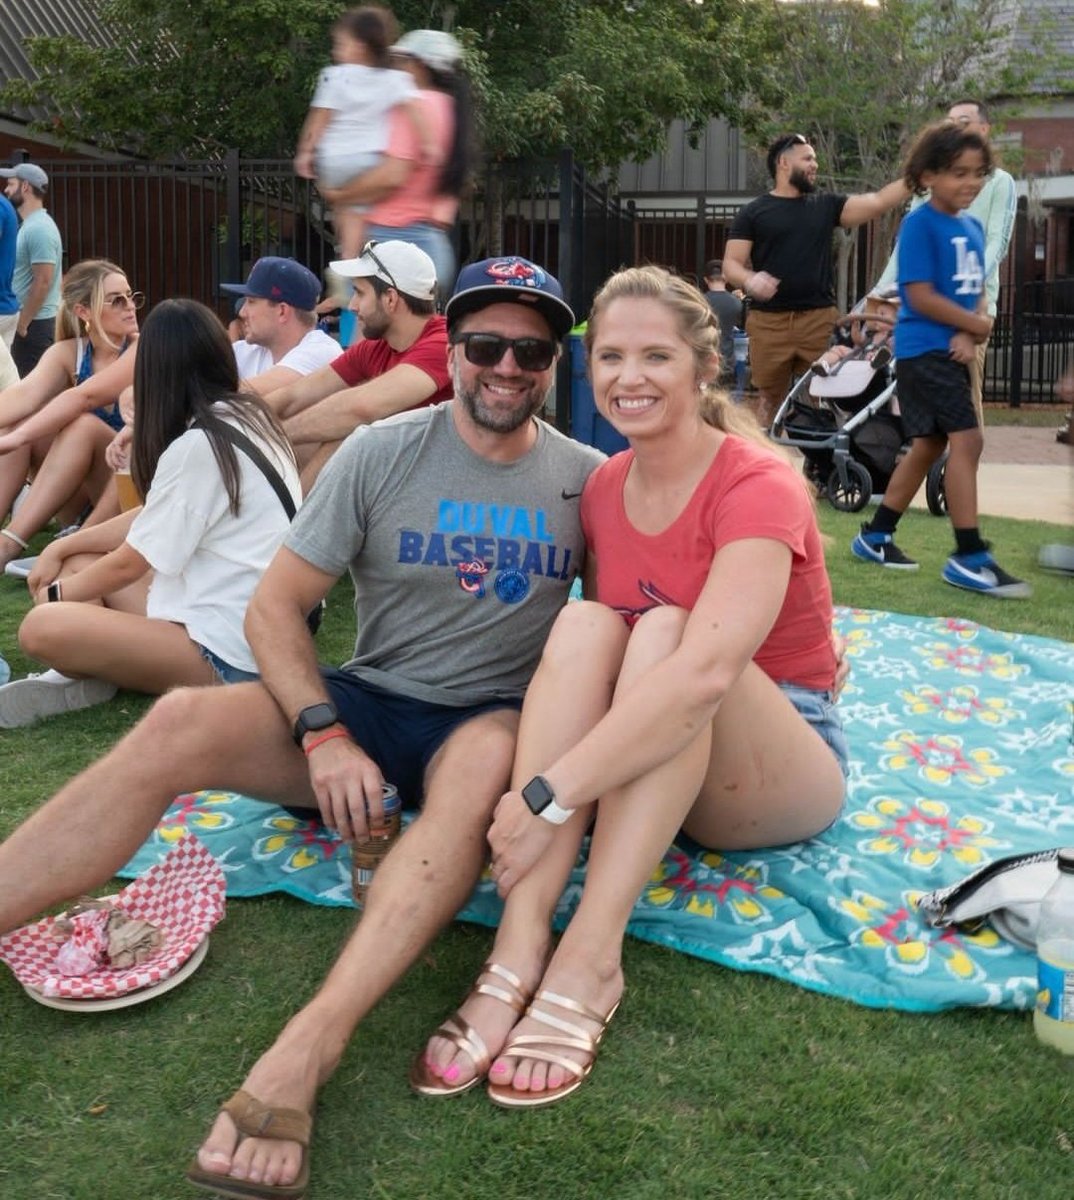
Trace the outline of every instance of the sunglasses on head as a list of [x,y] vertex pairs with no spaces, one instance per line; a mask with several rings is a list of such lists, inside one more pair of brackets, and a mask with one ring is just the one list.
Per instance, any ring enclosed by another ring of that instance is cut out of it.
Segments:
[[378,269],[386,277],[387,281],[396,291],[400,290],[392,274],[375,252],[375,248],[379,243],[375,240],[370,240],[364,246],[361,252],[361,257],[368,256],[375,264]]
[[119,310],[131,305],[135,310],[139,310],[144,306],[146,298],[143,292],[128,291],[123,293],[113,293],[104,297],[104,305],[113,309]]
[[808,139],[803,135],[799,133],[793,133],[781,138],[777,144],[776,154],[782,153],[794,145],[809,145]]
[[493,367],[502,360],[509,348],[512,352],[520,370],[537,372],[546,370],[551,366],[556,354],[556,343],[550,340],[533,337],[525,337],[513,339],[487,332],[469,332],[453,335],[452,344],[462,344],[467,362],[480,367]]

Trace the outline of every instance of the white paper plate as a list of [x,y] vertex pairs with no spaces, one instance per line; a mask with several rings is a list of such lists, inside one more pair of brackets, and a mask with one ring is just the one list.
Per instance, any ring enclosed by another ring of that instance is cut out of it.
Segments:
[[200,965],[208,951],[209,937],[207,934],[191,955],[174,974],[155,984],[114,997],[78,999],[63,997],[48,997],[38,990],[23,984],[24,989],[31,998],[43,1006],[70,1012],[91,1013],[115,1010],[139,1004],[155,998],[171,990],[186,980]]

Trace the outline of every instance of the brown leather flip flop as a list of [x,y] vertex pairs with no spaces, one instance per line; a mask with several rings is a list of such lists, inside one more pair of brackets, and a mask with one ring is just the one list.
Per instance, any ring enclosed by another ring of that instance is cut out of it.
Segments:
[[309,1185],[309,1144],[313,1121],[309,1113],[295,1109],[268,1106],[240,1088],[221,1108],[232,1120],[242,1138],[252,1137],[298,1142],[303,1148],[302,1162],[296,1182],[286,1185],[269,1185],[204,1170],[195,1159],[187,1172],[187,1179],[193,1184],[217,1194],[242,1200],[302,1200]]

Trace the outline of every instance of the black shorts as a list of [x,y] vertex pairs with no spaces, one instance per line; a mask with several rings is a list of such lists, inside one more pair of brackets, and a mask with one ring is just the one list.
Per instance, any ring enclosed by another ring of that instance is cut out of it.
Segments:
[[405,807],[418,807],[423,795],[425,770],[438,749],[459,726],[485,713],[502,709],[521,710],[521,700],[496,700],[464,707],[445,706],[402,696],[365,682],[350,672],[322,666],[321,672],[341,720],[361,748],[377,763],[386,781],[397,788]]
[[934,436],[969,430],[978,427],[978,420],[972,399],[969,370],[967,366],[957,362],[945,351],[934,351],[907,359],[898,359],[896,364],[897,394],[905,436],[909,438]]

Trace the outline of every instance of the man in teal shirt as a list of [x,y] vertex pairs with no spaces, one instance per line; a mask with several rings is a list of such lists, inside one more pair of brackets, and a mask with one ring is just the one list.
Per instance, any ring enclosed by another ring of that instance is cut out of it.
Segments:
[[45,209],[44,200],[49,178],[43,168],[31,163],[21,163],[11,168],[0,169],[0,177],[6,178],[5,195],[17,212],[22,222],[17,238],[13,286],[19,305],[19,316],[11,352],[20,376],[28,374],[54,339],[54,324],[59,302],[62,271],[62,242],[58,228]]

